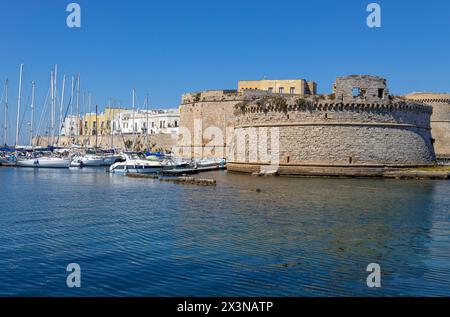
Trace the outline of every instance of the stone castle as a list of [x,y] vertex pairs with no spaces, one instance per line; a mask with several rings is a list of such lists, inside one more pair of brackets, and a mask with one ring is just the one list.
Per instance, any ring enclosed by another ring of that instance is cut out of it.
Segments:
[[[180,127],[191,132],[192,138],[181,137],[178,142],[178,154],[184,157],[226,157],[229,171],[257,173],[266,167],[275,168],[275,172],[282,175],[326,175],[371,176],[381,175],[386,169],[432,165],[436,160],[433,143],[437,144],[438,153],[445,153],[449,130],[450,107],[443,105],[441,114],[433,121],[432,113],[436,103],[445,104],[445,98],[425,99],[418,96],[394,97],[389,94],[386,80],[376,76],[356,75],[337,78],[331,95],[301,94],[278,94],[262,90],[224,91],[208,91],[183,95],[180,110]],[[267,160],[267,153],[277,151],[277,164]],[[431,128],[434,123],[440,128],[431,137]],[[442,118],[447,119],[445,123],[440,122]]]
[[406,99],[424,103],[433,107],[433,112],[431,116],[431,128],[434,147],[437,157],[446,160],[450,160],[450,94],[420,93],[415,93],[404,96]]

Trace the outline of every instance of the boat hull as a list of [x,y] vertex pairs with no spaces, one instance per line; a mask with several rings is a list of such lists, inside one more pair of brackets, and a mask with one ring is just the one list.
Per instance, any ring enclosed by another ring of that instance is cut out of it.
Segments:
[[81,166],[93,167],[104,166],[109,166],[113,164],[118,160],[121,158],[117,156],[111,156],[109,157],[103,157],[87,158],[83,158],[79,159]]
[[115,168],[111,170],[110,169],[110,173],[117,174],[155,174],[159,173],[162,169],[162,167],[152,167],[132,166],[128,166],[124,168]]
[[18,159],[16,163],[17,168],[18,167],[39,168],[68,168],[70,165],[71,161],[70,159],[48,158],[36,158],[34,159]]

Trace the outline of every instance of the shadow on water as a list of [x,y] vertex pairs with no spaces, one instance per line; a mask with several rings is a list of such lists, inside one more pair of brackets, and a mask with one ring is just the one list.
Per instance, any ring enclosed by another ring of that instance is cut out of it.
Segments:
[[[292,296],[325,295],[450,295],[450,265],[449,210],[450,189],[446,181],[416,181],[373,179],[346,179],[257,177],[213,171],[200,176],[217,178],[217,187],[203,187],[175,184],[146,179],[134,179],[106,173],[104,169],[60,170],[38,170],[0,169],[2,189],[0,220],[3,225],[0,231],[0,239],[5,242],[0,248],[0,295],[137,295],[220,296],[231,295]],[[83,273],[83,287],[79,290],[68,290],[65,285],[65,266],[71,262],[80,263]],[[367,265],[373,262],[380,264],[382,271],[382,288],[372,290],[366,286]]]

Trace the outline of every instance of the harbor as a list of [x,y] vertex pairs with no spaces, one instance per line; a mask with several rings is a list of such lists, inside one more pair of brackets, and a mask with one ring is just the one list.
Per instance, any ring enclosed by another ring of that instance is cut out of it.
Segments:
[[45,310],[56,308],[46,297],[55,298],[62,306],[88,311],[78,303],[97,301],[115,311],[148,310],[165,314],[192,312],[202,315],[227,312],[260,312],[284,316],[287,309],[296,312],[305,307],[317,312],[323,307],[344,311],[369,297],[450,297],[450,42],[446,40],[450,2],[392,1],[370,2],[317,0],[247,1],[72,1],[4,1],[0,15],[2,46],[0,58],[0,300],[11,303],[13,309],[32,306],[18,303],[27,300],[44,305]]

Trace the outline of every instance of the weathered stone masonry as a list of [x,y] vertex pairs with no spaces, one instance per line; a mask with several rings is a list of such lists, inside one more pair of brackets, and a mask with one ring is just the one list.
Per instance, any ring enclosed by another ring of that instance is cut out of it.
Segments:
[[[349,175],[358,176],[381,175],[385,168],[394,167],[405,167],[431,164],[435,160],[430,131],[430,119],[432,108],[419,102],[410,102],[389,97],[384,80],[377,77],[361,76],[352,76],[337,79],[334,94],[306,98],[291,96],[268,96],[259,100],[243,102],[235,106],[236,124],[236,135],[250,135],[255,128],[279,128],[279,148],[280,154],[277,172],[281,174],[322,175]],[[237,153],[227,166],[229,170],[243,172],[261,172],[261,167],[268,164],[259,159],[255,160],[250,158],[251,138],[247,138],[245,160],[239,159]],[[354,88],[359,88],[359,93],[355,95]]]
[[433,110],[431,118],[432,138],[433,136],[435,152],[438,158],[446,159],[450,159],[450,94],[419,93],[415,93],[405,96],[405,98],[426,104],[432,106]]
[[[234,106],[244,101],[255,100],[266,93],[255,91],[238,92],[235,90],[213,90],[196,93],[189,93],[182,96],[182,101],[180,107],[180,130],[181,134],[185,130],[189,131],[190,137],[180,136],[177,145],[177,154],[182,157],[186,158],[203,157],[214,157],[223,158],[227,155],[229,148],[235,123]],[[207,132],[213,128],[217,128],[221,130],[223,134],[222,138],[216,135],[209,137]]]

